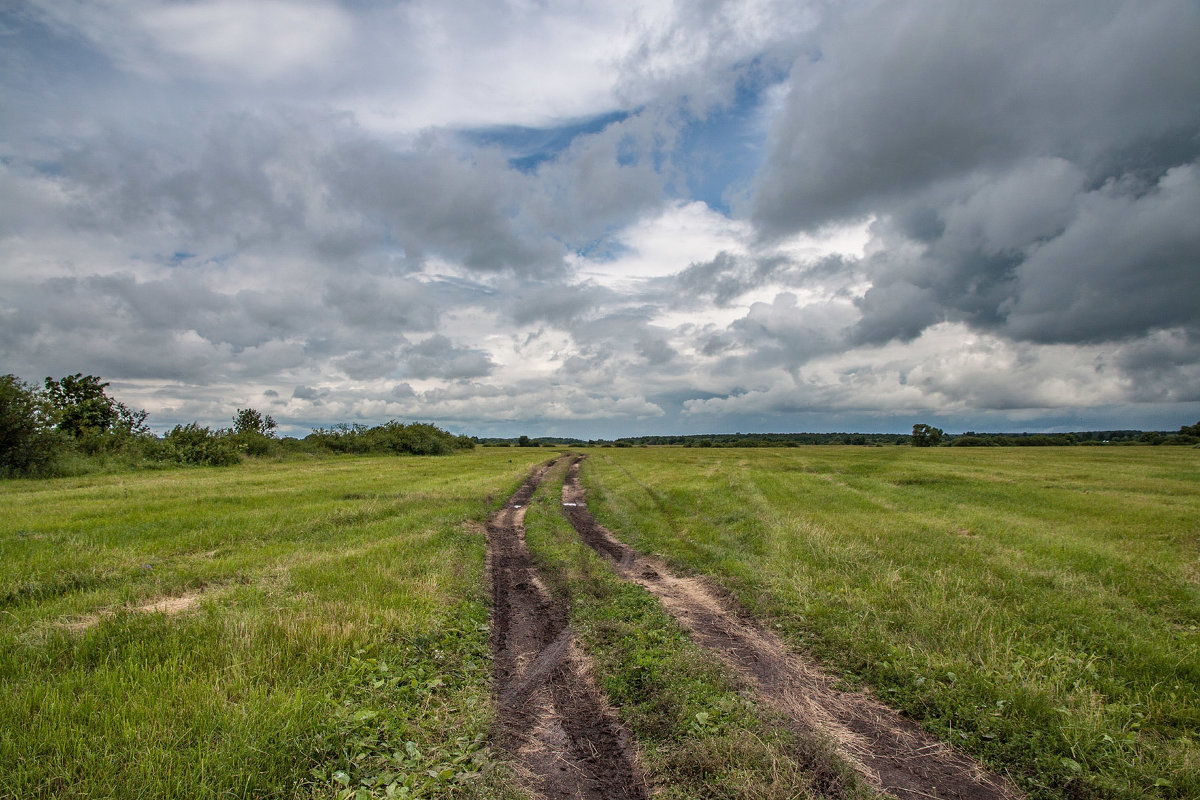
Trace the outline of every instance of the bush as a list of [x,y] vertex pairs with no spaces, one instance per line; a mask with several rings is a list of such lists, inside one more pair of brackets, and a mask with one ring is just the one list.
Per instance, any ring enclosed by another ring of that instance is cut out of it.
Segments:
[[271,455],[279,451],[279,442],[274,438],[255,431],[246,431],[232,434],[230,439],[236,450],[251,456],[261,457]]
[[446,454],[459,450],[473,449],[476,443],[468,436],[455,436],[432,425],[423,423],[403,424],[394,420],[373,428],[357,424],[351,426],[340,424],[327,429],[316,429],[304,441],[311,446],[337,453],[365,454],[370,453],[393,454],[434,455]]
[[383,425],[368,431],[369,450],[401,454],[430,455],[440,455],[452,452],[455,448],[455,438],[431,425],[417,423],[405,425],[393,420]]
[[53,474],[61,450],[67,445],[64,436],[51,429],[44,400],[36,389],[11,374],[0,377],[0,475],[32,476]]
[[166,459],[185,464],[216,466],[224,466],[240,463],[240,458],[235,445],[231,437],[220,431],[215,432],[194,422],[184,426],[176,425],[162,440],[163,449],[162,454]]

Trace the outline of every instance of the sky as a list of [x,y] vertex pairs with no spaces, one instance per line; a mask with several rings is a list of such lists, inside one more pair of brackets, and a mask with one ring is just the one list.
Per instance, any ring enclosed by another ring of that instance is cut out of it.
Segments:
[[270,413],[293,436],[327,424],[426,421],[469,435],[610,437],[647,434],[814,431],[906,432],[919,421],[954,431],[1173,430],[1200,418],[1200,4],[1191,0],[1111,1],[775,0],[664,2],[513,0],[12,0],[0,4],[0,370],[32,382],[79,372],[102,376],[114,397],[147,412],[156,431],[189,422],[228,427],[238,407]]

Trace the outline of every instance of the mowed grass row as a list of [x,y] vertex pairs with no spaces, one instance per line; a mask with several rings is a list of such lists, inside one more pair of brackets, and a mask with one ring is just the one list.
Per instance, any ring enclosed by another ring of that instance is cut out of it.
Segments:
[[[379,796],[512,797],[508,779],[488,760],[484,738],[491,720],[485,549],[480,522],[511,493],[542,455],[539,451],[487,450],[434,458],[337,458],[287,463],[257,463],[222,469],[187,469],[47,481],[0,482],[0,797],[334,797],[360,793]],[[137,610],[168,597],[193,603],[178,614]]]
[[642,551],[661,554],[680,567],[714,576],[798,648],[816,655],[853,685],[864,684],[941,736],[981,757],[1038,798],[1200,797],[1200,460],[1195,451],[1152,448],[929,449],[812,447],[789,449],[592,449],[581,473],[594,514],[620,537]]

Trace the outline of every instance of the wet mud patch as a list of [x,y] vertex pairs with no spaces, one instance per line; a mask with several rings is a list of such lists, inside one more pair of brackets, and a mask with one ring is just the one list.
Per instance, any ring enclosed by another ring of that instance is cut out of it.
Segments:
[[577,648],[569,624],[568,602],[554,597],[541,580],[525,542],[523,521],[525,510],[552,462],[537,469],[504,506],[487,520],[488,566],[493,598],[491,640],[499,743],[512,754],[525,783],[546,798],[580,800],[648,800],[649,790],[633,755],[635,749],[597,687],[585,657]]
[[581,456],[571,463],[562,492],[563,511],[585,543],[609,561],[622,578],[637,583],[657,597],[667,611],[688,630],[694,641],[710,650],[754,687],[759,701],[785,715],[800,733],[825,738],[874,787],[895,798],[1013,800],[1022,796],[1006,779],[985,770],[969,757],[933,737],[867,693],[838,690],[835,680],[821,671],[816,664],[789,650],[777,635],[761,627],[704,577],[676,577],[665,565],[636,552],[599,525],[589,511],[578,477]]

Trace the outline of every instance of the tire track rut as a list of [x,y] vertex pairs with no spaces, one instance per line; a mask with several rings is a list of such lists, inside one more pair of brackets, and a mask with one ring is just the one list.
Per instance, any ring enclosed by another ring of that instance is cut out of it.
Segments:
[[568,624],[569,610],[567,601],[554,598],[540,579],[525,542],[523,521],[526,509],[539,483],[557,460],[538,468],[487,524],[488,565],[493,597],[493,616],[490,643],[494,661],[494,688],[498,714],[498,740],[514,757],[525,782],[549,800],[647,800],[650,791],[632,755],[634,748],[593,682],[585,655],[578,650]]
[[1015,800],[1023,795],[1001,776],[986,771],[974,760],[937,739],[864,692],[847,692],[836,689],[833,681],[814,664],[790,650],[777,635],[760,627],[703,578],[676,577],[661,564],[636,552],[599,525],[589,511],[578,477],[581,456],[571,463],[562,492],[563,510],[585,543],[610,561],[621,577],[639,584],[657,597],[669,613],[688,630],[695,641],[708,648],[755,687],[760,701],[784,714],[802,733],[815,733],[831,740],[845,759],[876,788],[895,798],[949,800]]

